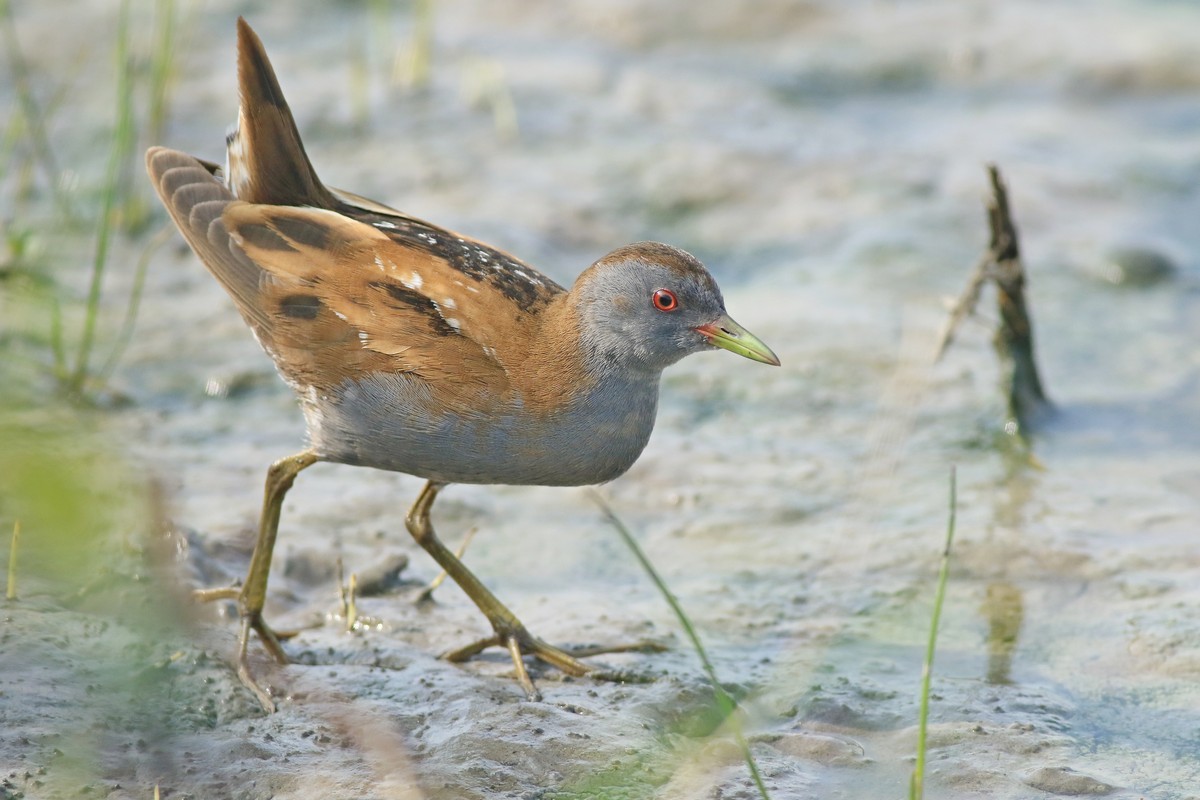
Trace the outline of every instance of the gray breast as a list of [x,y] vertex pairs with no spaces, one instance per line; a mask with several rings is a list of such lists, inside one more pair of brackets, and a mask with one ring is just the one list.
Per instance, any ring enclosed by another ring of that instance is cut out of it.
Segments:
[[528,413],[518,399],[498,397],[478,414],[462,416],[438,412],[425,382],[403,374],[375,375],[359,381],[347,381],[331,393],[302,395],[311,445],[323,460],[401,472],[446,483],[570,486],[600,483],[619,477],[633,464],[646,445],[654,423],[658,394],[658,378],[635,381],[606,381],[561,410],[547,415]]

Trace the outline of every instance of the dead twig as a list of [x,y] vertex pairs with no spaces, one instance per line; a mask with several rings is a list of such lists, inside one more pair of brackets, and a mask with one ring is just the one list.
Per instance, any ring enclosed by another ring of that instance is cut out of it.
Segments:
[[987,165],[992,194],[987,204],[990,238],[988,248],[973,269],[964,290],[952,308],[939,338],[934,361],[940,360],[963,320],[974,312],[985,284],[990,281],[996,285],[1000,320],[995,342],[1000,358],[1009,368],[1009,412],[1022,431],[1035,425],[1053,408],[1044,390],[1036,364],[1031,320],[1025,298],[1025,272],[1020,256],[1019,238],[1012,217],[1005,184],[996,165]]
[[973,314],[978,303],[984,285],[992,273],[991,267],[994,263],[993,251],[989,248],[977,262],[963,291],[952,307],[939,335],[939,339],[934,358],[935,363],[940,361],[953,339],[956,332],[964,320]]

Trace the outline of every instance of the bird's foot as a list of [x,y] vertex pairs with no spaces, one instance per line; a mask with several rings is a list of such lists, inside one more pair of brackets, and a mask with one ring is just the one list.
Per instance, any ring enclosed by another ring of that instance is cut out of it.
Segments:
[[261,611],[246,611],[242,587],[225,587],[220,588],[195,590],[192,599],[197,602],[210,602],[224,600],[232,600],[238,603],[241,622],[237,656],[235,663],[238,676],[242,683],[253,693],[267,713],[273,713],[277,708],[269,693],[255,678],[251,672],[248,657],[250,631],[256,632],[265,649],[281,665],[289,664],[289,659],[280,642],[292,638],[298,631],[275,631],[263,619]]
[[452,662],[463,662],[491,647],[502,647],[508,651],[512,659],[518,681],[530,701],[540,701],[542,697],[529,674],[524,662],[524,655],[530,655],[570,676],[581,677],[585,675],[599,679],[621,682],[644,682],[639,676],[621,671],[605,669],[584,663],[577,658],[607,653],[630,652],[661,652],[667,649],[662,643],[644,641],[608,646],[594,646],[576,649],[571,652],[549,644],[531,634],[523,627],[496,626],[496,633],[445,654],[441,657]]

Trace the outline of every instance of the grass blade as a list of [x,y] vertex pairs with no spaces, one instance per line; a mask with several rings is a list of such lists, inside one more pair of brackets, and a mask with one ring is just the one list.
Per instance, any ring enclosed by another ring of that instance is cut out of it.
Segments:
[[116,48],[116,57],[118,72],[117,94],[118,110],[117,123],[106,171],[106,175],[83,328],[68,389],[74,394],[81,395],[87,381],[90,357],[94,342],[104,274],[106,270],[111,235],[115,226],[117,205],[123,192],[123,171],[135,140],[133,104],[132,67],[129,55],[129,0],[123,0],[120,6]]
[[33,93],[28,65],[20,47],[20,41],[9,0],[0,0],[0,25],[10,70],[12,74],[19,110],[24,117],[30,143],[48,182],[56,204],[63,213],[69,215],[70,211],[68,200],[60,182],[61,173],[58,169],[46,128],[45,115]]
[[950,474],[949,503],[949,519],[932,614],[930,633],[923,668],[916,760],[910,784],[909,800],[922,800],[923,796],[926,758],[926,742],[932,670],[940,620],[947,585],[951,550],[956,524],[956,469],[952,467]]
[[155,9],[156,23],[154,50],[152,54],[149,94],[148,124],[149,140],[156,143],[161,141],[168,111],[169,99],[168,89],[173,75],[173,64],[176,15],[176,7],[175,0],[157,0]]
[[698,635],[678,600],[671,591],[623,522],[599,493],[592,491],[591,495],[609,522],[613,526],[672,609],[694,648],[713,689],[722,717],[729,721],[731,730],[755,785],[763,800],[771,800],[739,721],[734,713],[737,704],[719,682],[714,668]]
[[14,522],[13,530],[10,547],[10,555],[7,573],[6,596],[6,600],[11,601],[17,599],[16,584],[17,558],[20,530],[20,520]]
[[151,240],[143,250],[136,266],[134,278],[121,329],[107,359],[97,374],[101,383],[107,383],[120,360],[131,341],[139,310],[151,257],[173,237],[174,227],[164,226]]

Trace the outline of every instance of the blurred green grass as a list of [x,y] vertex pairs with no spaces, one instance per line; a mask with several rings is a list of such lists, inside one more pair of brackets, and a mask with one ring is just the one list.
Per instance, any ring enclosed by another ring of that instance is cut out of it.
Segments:
[[7,594],[0,671],[5,674],[6,734],[0,734],[0,750],[6,758],[18,758],[37,770],[26,774],[28,796],[72,796],[108,777],[104,745],[116,732],[130,740],[165,741],[180,714],[170,701],[179,672],[169,668],[173,654],[188,646],[186,617],[177,590],[176,540],[161,512],[153,482],[122,455],[119,435],[110,429],[109,415],[61,401],[35,408],[13,409],[5,391],[0,392],[0,524],[7,533],[20,526],[20,536],[6,541]]
[[[27,396],[10,394],[7,401],[36,406],[49,391],[82,405],[99,401],[132,333],[148,259],[139,260],[127,297],[114,301],[103,297],[114,241],[119,237],[145,252],[157,240],[146,241],[152,219],[146,182],[138,180],[141,147],[160,136],[169,110],[175,48],[176,0],[156,0],[152,13],[156,24],[148,34],[130,23],[135,10],[131,0],[123,0],[118,9],[116,33],[112,48],[112,122],[94,137],[97,160],[106,148],[103,174],[98,185],[81,184],[76,177],[89,172],[62,164],[50,132],[58,126],[56,115],[71,113],[61,100],[73,87],[60,76],[34,72],[24,52],[19,23],[9,0],[0,0],[0,34],[17,102],[5,130],[0,155],[0,198],[6,211],[0,221],[0,306],[4,313],[0,339],[6,380],[28,388]],[[117,333],[101,330],[102,305],[126,309]],[[74,260],[85,250],[92,251],[85,276],[81,281]],[[96,358],[101,345],[108,350],[102,361]]]
[[[65,58],[62,72],[36,71],[27,57],[36,43],[24,30],[12,2],[0,0],[0,67],[7,71],[15,101],[0,138],[0,440],[0,527],[21,534],[5,540],[7,590],[3,656],[9,722],[14,738],[3,738],[4,754],[37,768],[23,774],[25,796],[70,797],[102,786],[107,775],[105,740],[118,731],[134,740],[159,741],[178,717],[167,698],[175,692],[171,655],[186,645],[187,624],[176,594],[173,535],[164,521],[152,479],[128,460],[118,419],[102,410],[115,398],[107,383],[132,335],[150,250],[162,240],[151,236],[149,188],[140,177],[140,146],[160,134],[169,111],[175,36],[175,0],[156,0],[151,10],[127,0],[119,5],[115,41],[96,45],[108,57],[111,118],[101,122],[70,118],[78,65]],[[104,295],[116,242],[122,252],[143,252],[120,283],[130,288],[125,296]],[[88,142],[82,157],[104,165],[100,173],[62,157],[56,135],[65,131]],[[130,23],[133,16],[144,12],[155,19],[151,30]]]

